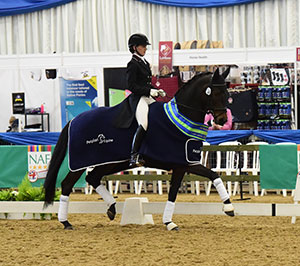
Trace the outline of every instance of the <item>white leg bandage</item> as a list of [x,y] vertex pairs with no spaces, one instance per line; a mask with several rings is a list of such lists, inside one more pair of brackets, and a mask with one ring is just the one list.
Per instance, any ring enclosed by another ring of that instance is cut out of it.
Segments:
[[108,205],[109,206],[114,203],[116,202],[112,195],[111,194],[106,188],[105,186],[101,185],[99,185],[96,189],[96,191],[103,199]]
[[167,223],[172,221],[172,217],[174,212],[175,207],[175,203],[170,201],[167,201],[163,215],[163,223]]
[[58,220],[61,222],[67,221],[68,217],[68,210],[69,200],[69,196],[67,196],[61,195],[60,197],[60,201],[58,213]]
[[222,181],[221,178],[218,178],[214,180],[213,183],[222,201],[223,202],[228,199],[230,198]]

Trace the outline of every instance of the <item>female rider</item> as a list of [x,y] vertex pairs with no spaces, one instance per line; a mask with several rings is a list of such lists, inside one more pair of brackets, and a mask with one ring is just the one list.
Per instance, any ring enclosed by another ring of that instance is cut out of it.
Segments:
[[128,43],[129,50],[132,54],[132,59],[127,65],[127,75],[128,89],[132,92],[131,99],[131,105],[134,110],[135,116],[138,123],[138,127],[134,136],[132,145],[130,163],[130,167],[140,166],[143,165],[143,161],[140,157],[138,152],[140,148],[148,127],[148,117],[149,105],[155,102],[155,97],[162,96],[166,95],[164,91],[155,89],[151,84],[152,73],[149,64],[144,57],[147,49],[147,45],[151,45],[150,44],[147,37],[143,34],[138,33],[130,36]]

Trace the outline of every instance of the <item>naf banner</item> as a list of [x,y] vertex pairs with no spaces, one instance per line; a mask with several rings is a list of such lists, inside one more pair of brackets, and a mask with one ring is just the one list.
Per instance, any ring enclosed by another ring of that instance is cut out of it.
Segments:
[[64,127],[68,121],[72,120],[76,116],[81,113],[98,107],[97,88],[97,78],[98,77],[94,76],[89,79],[85,80],[67,80],[63,78],[60,78],[60,83],[61,105],[62,127]]
[[51,145],[34,145],[32,146],[28,146],[28,178],[30,182],[34,183],[38,181],[40,179],[45,179],[48,170],[48,166],[50,162],[51,158]]

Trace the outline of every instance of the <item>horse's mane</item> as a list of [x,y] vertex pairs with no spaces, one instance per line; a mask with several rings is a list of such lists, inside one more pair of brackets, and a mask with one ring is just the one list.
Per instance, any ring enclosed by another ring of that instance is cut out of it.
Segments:
[[202,72],[198,74],[197,74],[191,79],[186,83],[176,92],[175,96],[177,96],[178,93],[183,90],[187,87],[191,86],[193,83],[199,79],[207,76],[213,74],[212,72]]

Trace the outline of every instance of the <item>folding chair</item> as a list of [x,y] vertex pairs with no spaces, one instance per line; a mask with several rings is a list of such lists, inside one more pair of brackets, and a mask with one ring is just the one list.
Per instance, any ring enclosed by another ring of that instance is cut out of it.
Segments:
[[[219,173],[224,173],[228,176],[232,175],[233,174],[240,175],[239,162],[239,153],[234,151],[225,151],[225,158],[223,155],[223,159],[225,159],[224,165],[224,167],[223,168],[222,152],[217,150],[216,167],[211,169]],[[229,142],[224,142],[219,144],[219,146],[231,145],[232,146],[241,145],[241,143],[237,141],[227,141]],[[227,184],[227,188],[229,196],[233,195],[232,194],[232,182],[228,180]]]
[[[241,169],[241,172],[252,173],[252,175],[258,175],[260,171],[260,167],[259,150],[257,151],[243,151],[243,165]],[[253,186],[253,188],[255,197],[256,196],[258,196],[258,181],[252,181],[254,182],[249,182],[249,191],[250,193]],[[256,141],[248,143],[245,145],[268,145],[268,143],[263,141]],[[233,195],[234,195],[237,189],[235,186]]]

